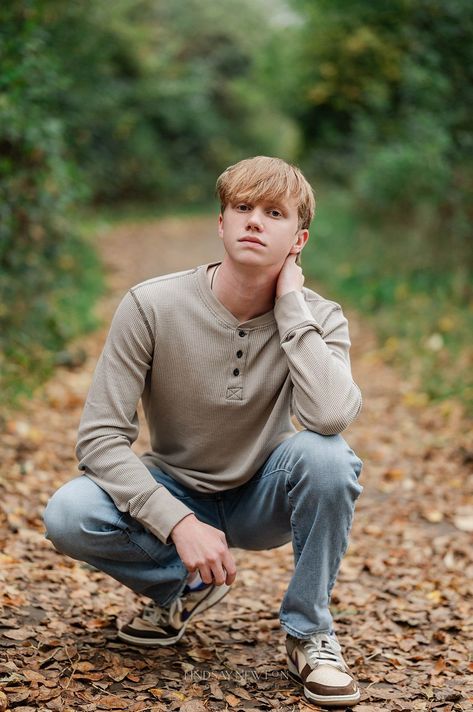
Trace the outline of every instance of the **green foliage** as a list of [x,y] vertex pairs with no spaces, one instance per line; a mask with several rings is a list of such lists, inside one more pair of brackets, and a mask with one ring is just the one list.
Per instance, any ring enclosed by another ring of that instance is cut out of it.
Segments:
[[97,259],[91,249],[72,231],[68,221],[68,213],[72,204],[81,194],[75,186],[75,166],[67,160],[62,122],[48,111],[49,95],[60,83],[56,65],[44,50],[45,37],[37,23],[37,17],[26,4],[14,3],[2,11],[0,110],[0,382],[2,402],[12,402],[21,394],[30,392],[49,371],[54,360],[53,354],[64,346],[68,340],[93,324],[88,311],[100,285]]
[[457,0],[447,3],[436,0],[394,0],[388,3],[373,3],[368,0],[319,0],[313,3],[297,2],[306,19],[301,52],[307,66],[298,83],[304,100],[299,105],[297,114],[302,123],[308,151],[307,168],[320,177],[330,175],[350,183],[363,215],[403,214],[404,219],[413,217],[425,206],[438,217],[439,229],[456,231],[464,242],[470,240],[466,229],[472,196],[472,157],[471,108],[473,101],[473,5],[467,0]]
[[23,391],[28,393],[49,370],[55,356],[70,339],[94,323],[89,311],[102,282],[97,258],[73,225],[71,209],[82,203],[153,202],[158,206],[206,201],[212,196],[216,175],[228,164],[253,153],[275,153],[291,157],[298,143],[298,132],[292,119],[282,114],[259,75],[257,58],[274,31],[265,20],[265,4],[244,0],[236,14],[231,0],[215,3],[208,0],[129,0],[58,3],[54,0],[13,0],[0,8],[0,227],[1,325],[0,342],[3,397],[8,400]]
[[466,0],[398,0],[376,3],[367,0],[293,0],[304,20],[296,65],[301,69],[296,80],[301,100],[291,105],[303,131],[304,163],[316,186],[332,177],[344,188],[319,196],[320,213],[314,224],[315,241],[306,248],[304,265],[340,299],[370,316],[383,342],[383,356],[404,367],[431,399],[459,395],[473,409],[471,346],[473,252],[471,242],[472,164],[471,107],[473,103],[473,6]]
[[[473,256],[470,233],[473,141],[470,125],[473,85],[473,5],[467,0],[395,0],[377,3],[365,0],[243,0],[236,6],[233,0],[88,0],[60,3],[55,0],[13,0],[0,6],[0,339],[2,372],[23,379],[24,389],[30,389],[70,338],[91,325],[90,308],[100,284],[100,269],[87,240],[75,229],[71,211],[79,205],[121,212],[126,204],[147,204],[160,211],[173,205],[208,203],[216,177],[227,165],[247,156],[264,153],[298,161],[317,185],[331,176],[349,188],[350,202],[341,208],[331,196],[321,234],[331,235],[327,243],[327,269],[334,264],[335,249],[351,256],[343,261],[342,273],[330,270],[331,285],[375,317],[384,336],[397,339],[396,355],[411,343],[419,329],[431,346],[419,349],[431,375],[438,368],[443,377],[431,376],[433,395],[444,388],[456,390],[442,365],[443,353],[464,352],[459,332],[472,326],[465,315]],[[348,253],[340,241],[354,235]],[[434,305],[421,300],[435,294]],[[456,324],[449,332],[438,324]]]
[[471,334],[473,330],[473,279],[466,265],[455,270],[440,270],[435,255],[422,253],[426,240],[421,223],[404,229],[408,231],[407,252],[400,253],[397,226],[385,226],[382,233],[371,223],[361,221],[351,193],[333,187],[320,190],[319,210],[313,226],[311,237],[304,250],[303,263],[306,274],[323,285],[329,296],[369,316],[380,337],[381,355],[387,361],[401,367],[428,399],[434,400],[455,397],[463,401],[469,411],[473,413],[473,354],[471,348]]
[[[69,152],[91,190],[95,202],[151,200],[160,203],[206,200],[213,189],[216,175],[228,164],[256,152],[288,154],[293,148],[294,122],[276,110],[268,93],[254,72],[255,58],[270,29],[261,17],[261,4],[243,0],[236,14],[231,0],[177,0],[171,3],[164,0],[123,0],[113,4],[89,0],[82,3],[51,3],[41,27],[48,39],[48,53],[61,68],[61,86],[50,98],[50,111],[62,117]],[[263,115],[269,116],[270,130],[261,119]]]

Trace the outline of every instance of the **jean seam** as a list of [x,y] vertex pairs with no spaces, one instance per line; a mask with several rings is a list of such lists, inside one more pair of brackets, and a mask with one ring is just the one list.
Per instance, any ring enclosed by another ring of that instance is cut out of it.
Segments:
[[[355,512],[353,507],[352,512],[350,519],[347,524],[345,532],[344,543],[344,547],[337,558],[335,565],[332,570],[333,572],[331,577],[329,581],[328,590],[328,600],[330,604],[331,597],[337,578],[338,571],[342,561],[348,549],[350,533],[353,525]],[[361,490],[355,499],[353,504],[355,504],[361,494]]]
[[[180,569],[184,566],[183,563],[170,563],[163,567],[161,562],[154,557],[132,538],[132,533],[128,527],[122,528],[118,527],[118,524],[124,520],[127,514],[122,512],[118,517],[115,524],[120,531],[127,539],[128,543],[141,552],[153,563],[167,569]],[[184,588],[187,580],[187,574],[182,581],[179,581],[174,591],[171,592],[163,602],[157,602],[160,606],[165,607],[174,601],[180,594]],[[136,593],[147,595],[143,591],[139,591],[135,590]],[[149,536],[154,536],[150,531]]]
[[[347,524],[344,536],[344,545],[336,560],[332,562],[331,573],[327,587],[327,596],[328,606],[330,606],[331,595],[337,578],[337,574],[342,560],[347,550],[349,541],[349,537],[354,518],[354,510],[353,508],[351,518]],[[298,561],[299,560],[302,550],[298,536],[296,523],[294,517],[295,510],[292,504],[291,494],[292,490],[290,476],[288,483],[290,486],[288,490],[288,498],[292,509],[291,520],[291,526],[293,533],[293,539],[297,554]],[[287,622],[288,613],[284,605],[284,598],[280,610],[280,621],[290,635],[292,631],[299,634],[294,637],[301,637],[301,633],[292,628]],[[359,459],[354,468],[354,472],[356,479],[355,483],[361,489],[355,498],[354,503],[359,498],[362,488],[358,481],[362,467],[362,463]],[[314,632],[325,632],[315,630]],[[297,561],[294,565],[297,566]]]
[[[297,556],[298,562],[301,555],[302,549],[299,538],[298,537],[296,524],[295,519],[295,507],[293,506],[293,502],[291,494],[292,486],[290,486],[287,492],[289,503],[292,511],[291,513],[290,522],[292,533],[293,542],[297,550]],[[284,598],[282,604],[281,602],[280,617],[281,622],[287,616],[287,612],[284,605]],[[290,478],[292,471],[282,470],[289,474],[288,484],[291,485]],[[297,562],[295,562],[295,567],[297,566]]]
[[[128,542],[141,552],[152,562],[158,564],[162,564],[159,560],[153,556],[145,549],[138,543],[132,538],[132,532],[127,525],[123,528],[118,526],[124,519],[127,513],[120,513],[116,521],[115,526],[119,531],[122,534],[127,538]],[[179,566],[179,564],[168,564],[169,568],[175,566]],[[150,536],[154,536],[151,532],[147,532]]]
[[276,473],[283,472],[291,476],[292,470],[281,467],[276,467],[276,468],[266,473],[259,476],[255,476],[242,485],[243,488],[247,484],[251,484],[255,483],[260,482],[268,477],[273,475]]
[[[135,541],[131,538],[129,530],[123,529],[119,531],[127,538],[128,543],[141,552],[152,562],[156,564],[160,563],[156,558],[150,555],[148,551],[147,551]],[[174,564],[169,565],[173,566]]]

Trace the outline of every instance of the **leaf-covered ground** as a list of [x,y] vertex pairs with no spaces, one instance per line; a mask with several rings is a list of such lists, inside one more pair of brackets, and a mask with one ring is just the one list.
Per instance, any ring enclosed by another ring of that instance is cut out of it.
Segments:
[[[193,266],[222,256],[212,219],[192,218],[122,226],[101,237],[100,245],[109,269],[109,292],[98,307],[104,318],[104,329],[71,346],[70,367],[62,367],[23,412],[3,416],[1,422],[0,503],[0,710],[107,710],[203,712],[207,710],[314,710],[285,672],[284,637],[278,621],[278,608],[292,569],[291,545],[267,552],[237,552],[238,574],[233,589],[223,602],[198,619],[175,647],[153,650],[134,648],[116,641],[115,620],[129,617],[141,600],[112,579],[56,553],[43,536],[42,513],[49,496],[61,484],[77,474],[74,446],[81,408],[115,306],[128,286],[151,276]],[[473,626],[473,512],[471,427],[454,401],[427,407],[411,385],[386,367],[368,327],[355,314],[350,314],[354,374],[364,393],[364,411],[345,436],[365,462],[362,478],[365,490],[359,502],[350,545],[333,597],[333,611],[346,656],[364,690],[356,711],[473,710],[473,666],[471,654]],[[136,445],[138,453],[147,446],[145,431]]]

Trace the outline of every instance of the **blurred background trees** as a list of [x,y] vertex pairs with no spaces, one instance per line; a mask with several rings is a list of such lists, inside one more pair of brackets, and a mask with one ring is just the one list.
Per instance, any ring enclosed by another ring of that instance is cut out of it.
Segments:
[[100,267],[90,240],[81,233],[79,208],[117,209],[140,203],[150,210],[210,203],[216,176],[230,163],[254,154],[277,155],[300,164],[315,185],[320,209],[303,259],[307,273],[325,284],[328,294],[370,314],[379,329],[386,356],[416,368],[428,398],[466,393],[465,374],[473,364],[464,341],[472,326],[471,291],[472,251],[470,238],[472,138],[469,119],[472,93],[473,6],[466,0],[399,0],[377,3],[359,0],[244,0],[236,5],[228,0],[139,0],[95,1],[11,0],[0,8],[0,364],[4,397],[9,401],[45,375],[70,338],[94,325],[89,310],[101,286]]
[[303,132],[304,162],[322,189],[329,177],[339,188],[328,195],[321,190],[321,219],[314,226],[320,245],[306,253],[314,273],[327,281],[343,299],[374,317],[386,359],[404,365],[417,380],[425,398],[460,396],[472,407],[473,398],[471,333],[473,328],[472,280],[473,254],[471,222],[473,138],[471,119],[473,104],[473,6],[464,0],[443,3],[438,0],[397,0],[375,3],[364,0],[300,0],[297,4],[306,21],[301,29],[298,94],[305,100],[291,103],[299,108],[296,117]]

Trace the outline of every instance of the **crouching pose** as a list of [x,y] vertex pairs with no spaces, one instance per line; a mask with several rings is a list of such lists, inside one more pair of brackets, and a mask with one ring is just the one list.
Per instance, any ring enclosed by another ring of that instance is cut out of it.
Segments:
[[[140,645],[171,645],[179,641],[191,619],[223,599],[236,579],[236,568],[231,548],[266,550],[292,541],[295,568],[280,606],[280,623],[285,632],[289,671],[303,685],[306,698],[323,705],[354,705],[360,698],[359,690],[342,657],[329,608],[330,597],[347,544],[356,501],[362,489],[358,481],[362,463],[340,434],[360,412],[360,392],[350,373],[348,324],[339,305],[304,287],[304,276],[298,258],[308,239],[315,203],[311,186],[298,169],[276,158],[254,157],[227,168],[216,183],[221,206],[217,232],[225,247],[223,260],[147,280],[129,289],[116,310],[85,404],[78,435],[77,453],[81,474],[54,493],[45,512],[47,535],[59,551],[94,566],[151,601],[117,633],[124,642]],[[139,456],[130,449],[139,432],[137,406],[141,397],[150,433],[150,450]],[[304,429],[298,431],[290,418],[293,414]]]

